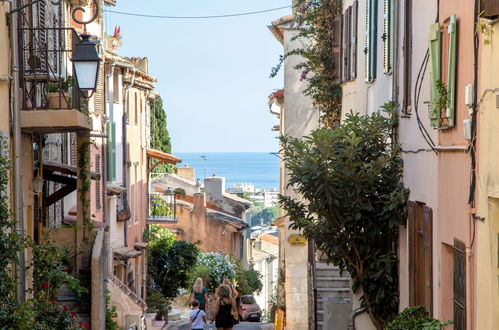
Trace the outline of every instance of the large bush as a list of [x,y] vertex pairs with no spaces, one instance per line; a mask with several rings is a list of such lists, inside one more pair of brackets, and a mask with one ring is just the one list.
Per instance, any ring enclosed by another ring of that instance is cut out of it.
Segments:
[[156,226],[151,226],[148,235],[150,246],[148,250],[148,269],[150,292],[160,292],[166,299],[172,299],[176,297],[179,289],[187,287],[189,283],[189,274],[193,271],[199,251],[195,244],[184,241],[176,241],[173,234],[169,230]]
[[393,134],[395,123],[395,104],[391,103],[384,107],[390,110],[388,118],[377,112],[368,116],[349,114],[342,125],[334,129],[318,129],[305,138],[283,137],[282,143],[285,165],[291,175],[287,186],[294,188],[304,199],[300,200],[281,196],[280,201],[291,219],[291,228],[301,230],[306,237],[314,240],[317,248],[324,252],[330,262],[349,272],[352,279],[352,291],[361,293],[361,304],[366,307],[376,328],[381,329],[397,315],[398,305],[398,260],[397,256],[398,226],[406,221],[406,205],[408,194],[402,183],[403,160],[399,157],[399,147],[394,143]]
[[[230,262],[228,257],[222,254],[216,253],[201,253],[197,260],[197,264],[196,268],[198,276],[196,277],[201,277],[205,282],[204,284],[207,289],[212,290],[216,289],[222,283],[225,278],[233,279],[236,277],[235,266],[234,264]],[[211,270],[208,277],[207,270]],[[197,278],[193,276],[190,278],[194,279]]]

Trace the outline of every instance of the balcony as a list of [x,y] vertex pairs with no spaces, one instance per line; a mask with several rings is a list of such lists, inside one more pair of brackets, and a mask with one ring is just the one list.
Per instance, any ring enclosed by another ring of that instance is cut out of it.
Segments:
[[21,94],[20,122],[22,130],[38,133],[49,133],[87,131],[91,129],[91,124],[86,114],[88,110],[88,101],[80,97],[75,79],[72,74],[73,68],[71,60],[73,47],[80,39],[78,35],[74,29],[61,26],[62,20],[62,9],[60,5],[53,5],[49,2],[40,1],[29,9],[23,10],[20,15],[20,23],[18,27],[19,61],[19,75]]
[[178,219],[176,216],[176,196],[171,190],[167,190],[164,194],[158,193],[152,193],[148,194],[148,203],[147,224],[172,224],[177,223]]

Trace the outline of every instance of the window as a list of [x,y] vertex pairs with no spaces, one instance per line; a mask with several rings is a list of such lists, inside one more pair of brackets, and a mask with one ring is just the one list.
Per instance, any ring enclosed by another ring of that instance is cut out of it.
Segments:
[[432,282],[432,209],[428,207],[423,203],[409,201],[408,204],[408,227],[409,249],[409,302],[411,306],[425,306],[430,313],[432,312]]
[[466,259],[465,244],[455,239],[454,244],[454,256],[453,279],[453,299],[454,321],[454,330],[462,330],[466,329]]
[[366,0],[366,28],[365,32],[366,44],[364,51],[365,55],[365,76],[366,82],[372,82],[376,79],[377,43],[377,22],[378,0]]
[[342,81],[345,82],[350,81],[356,78],[356,72],[357,40],[357,15],[358,3],[356,0],[351,6],[347,8],[343,16],[343,24],[342,49],[343,53],[342,56],[343,63],[342,72]]
[[[95,196],[96,202],[96,209],[99,210],[101,209],[101,183],[100,179],[95,181],[96,197]],[[96,154],[95,157],[95,169],[96,173],[100,174],[101,172],[101,156],[98,154]]]
[[[456,16],[452,15],[441,24],[437,23],[431,25],[429,41],[430,45],[430,73],[431,91],[430,89],[431,103],[429,113],[432,127],[436,127],[449,128],[455,126],[455,97],[456,69],[457,31]],[[442,97],[441,93],[443,90],[446,95],[446,104],[441,104]]]
[[406,0],[405,5],[404,39],[403,44],[403,48],[404,60],[403,64],[404,68],[403,72],[404,76],[403,107],[403,112],[407,114],[411,113],[412,109],[412,44],[413,33],[412,28],[412,0]]
[[341,33],[342,19],[341,15],[336,15],[333,19],[332,43],[333,45],[332,64],[332,68],[333,72],[332,75],[334,83],[339,83],[341,80]]
[[391,0],[384,0],[384,7],[383,28],[383,32],[382,39],[384,44],[383,67],[384,73],[387,74],[391,73],[391,15]]

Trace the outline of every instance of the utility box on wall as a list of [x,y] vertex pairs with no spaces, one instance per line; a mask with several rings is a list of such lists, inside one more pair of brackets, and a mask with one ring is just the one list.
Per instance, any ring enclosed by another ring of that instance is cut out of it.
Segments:
[[323,300],[323,311],[324,315],[323,324],[322,330],[344,330],[348,328],[348,317],[352,310],[352,305],[349,299],[341,299],[328,297]]

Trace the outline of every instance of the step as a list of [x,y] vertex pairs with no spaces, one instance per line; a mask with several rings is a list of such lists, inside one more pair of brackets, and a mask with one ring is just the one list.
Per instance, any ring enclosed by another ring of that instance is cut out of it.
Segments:
[[318,297],[320,301],[321,298],[328,298],[330,297],[336,299],[351,299],[351,292],[350,288],[319,288],[317,289],[318,293]]
[[[318,311],[322,311],[323,309],[323,300],[324,299],[321,298],[317,299],[317,309]],[[340,299],[346,299],[344,300],[348,303],[351,303],[351,298],[349,297],[345,297],[343,298],[337,298]]]
[[336,276],[332,277],[326,276],[318,276],[317,278],[316,276],[317,286],[319,288],[350,288],[350,278],[348,277],[340,277]]

